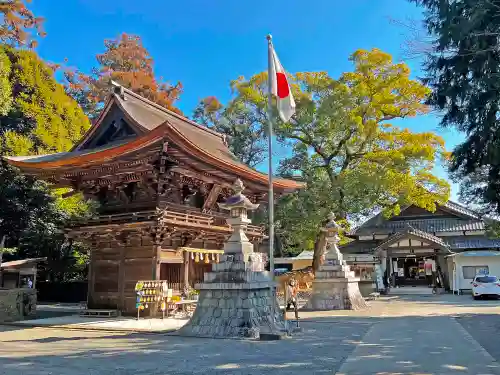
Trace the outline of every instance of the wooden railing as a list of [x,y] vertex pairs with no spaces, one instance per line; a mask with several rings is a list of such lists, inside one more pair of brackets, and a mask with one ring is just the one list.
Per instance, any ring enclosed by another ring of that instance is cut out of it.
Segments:
[[[122,213],[103,215],[86,220],[74,221],[71,226],[74,227],[103,225],[138,222],[151,221],[156,221],[161,217],[168,222],[181,225],[205,227],[208,229],[212,227],[226,228],[229,233],[230,227],[226,222],[226,216],[220,215],[206,214],[196,211],[176,206],[168,206],[162,211],[154,211],[152,210],[129,213]],[[263,236],[264,232],[264,228],[256,225],[248,225],[246,232],[251,235]]]
[[76,220],[72,222],[72,226],[88,225],[89,226],[96,225],[111,224],[115,224],[127,222],[135,222],[148,221],[155,220],[158,215],[156,212],[157,211],[150,210],[146,211],[142,211],[130,213],[122,213],[103,215],[87,219]]
[[196,225],[200,225],[213,226],[213,218],[207,215],[201,214],[195,214],[187,212],[178,212],[170,210],[165,210],[163,215],[164,219],[181,223],[187,223]]

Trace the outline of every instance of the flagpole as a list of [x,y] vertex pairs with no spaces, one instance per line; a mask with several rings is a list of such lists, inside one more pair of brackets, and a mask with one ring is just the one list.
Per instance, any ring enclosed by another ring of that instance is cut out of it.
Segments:
[[[272,53],[272,37],[269,33],[267,36],[268,46],[268,162],[269,166],[268,179],[268,203],[269,225],[269,259],[270,271],[273,282],[270,287],[271,295],[274,302],[276,299],[274,280],[274,202],[273,179],[273,169],[272,146],[273,129],[272,114],[272,87],[271,64],[273,56]],[[275,319],[275,304],[273,301],[272,306],[272,318]]]

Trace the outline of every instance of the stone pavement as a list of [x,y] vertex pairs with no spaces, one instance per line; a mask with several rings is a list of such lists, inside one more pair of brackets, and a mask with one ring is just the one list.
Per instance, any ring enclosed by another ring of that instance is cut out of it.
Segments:
[[[487,327],[500,327],[500,301],[474,301],[468,296],[436,296],[428,297],[410,296],[412,297],[382,299],[372,303],[368,311],[301,313],[303,333],[287,340],[268,342],[237,340],[188,338],[164,334],[151,335],[114,332],[85,331],[39,328],[0,327],[0,374],[53,375],[135,374],[144,373],[149,375],[170,374],[174,375],[201,374],[270,374],[274,375],[297,374],[385,374],[500,374],[498,362],[500,353],[490,352],[496,357],[496,361],[478,344],[492,342],[490,348],[498,346],[498,331]],[[479,325],[486,319],[489,323],[484,326]]]
[[152,319],[146,318],[142,318],[138,320],[136,318],[128,317],[107,318],[81,317],[78,315],[68,315],[64,316],[59,316],[42,319],[20,321],[15,323],[16,326],[37,327],[66,328],[85,330],[97,330],[120,331],[138,332],[161,333],[177,330],[186,324],[188,319],[167,318],[163,319],[159,318]]
[[452,318],[444,316],[437,317],[406,318],[388,318],[373,326],[366,334],[353,352],[336,374],[356,375],[367,374],[438,374],[442,375],[455,374],[500,374],[500,368],[493,358],[456,322]]

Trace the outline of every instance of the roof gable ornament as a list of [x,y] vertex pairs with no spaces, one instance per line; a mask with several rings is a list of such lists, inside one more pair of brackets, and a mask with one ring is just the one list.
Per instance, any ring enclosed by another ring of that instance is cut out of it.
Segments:
[[226,134],[222,134],[222,141],[225,146],[229,146],[228,139],[227,135]]
[[126,101],[125,92],[124,87],[118,83],[112,80],[111,79],[110,83],[112,87],[112,91],[116,94],[119,95],[122,100]]

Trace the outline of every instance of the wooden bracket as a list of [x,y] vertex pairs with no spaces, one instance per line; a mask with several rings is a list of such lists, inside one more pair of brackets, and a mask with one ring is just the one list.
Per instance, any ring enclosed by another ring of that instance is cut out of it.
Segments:
[[213,208],[216,202],[218,197],[222,190],[222,188],[220,185],[214,184],[211,189],[206,199],[202,208],[202,212],[207,213],[205,212],[210,212]]

